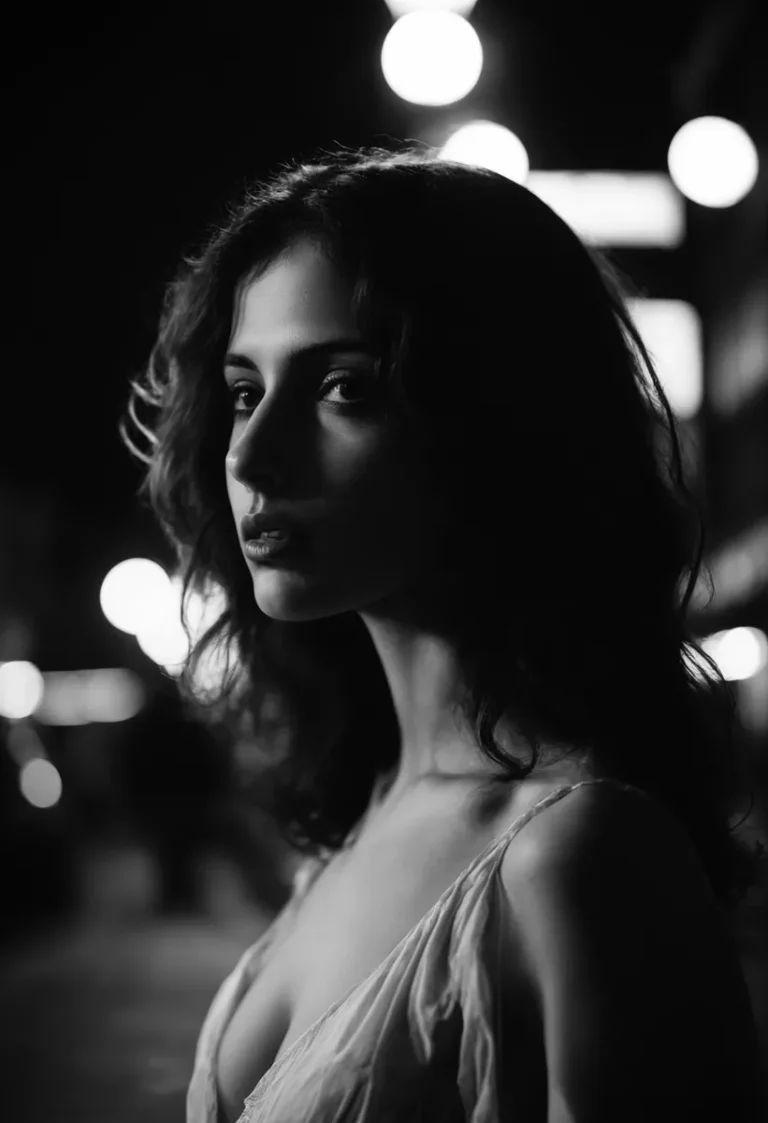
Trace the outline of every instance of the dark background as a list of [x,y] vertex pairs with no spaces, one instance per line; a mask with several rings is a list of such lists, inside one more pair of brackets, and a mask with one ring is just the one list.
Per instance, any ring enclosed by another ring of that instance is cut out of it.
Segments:
[[[147,361],[165,288],[181,254],[198,243],[232,191],[281,162],[335,143],[351,145],[414,137],[440,144],[458,121],[484,115],[511,127],[528,148],[532,169],[665,171],[668,142],[687,118],[715,112],[747,127],[761,154],[761,175],[749,196],[726,211],[687,205],[687,241],[675,250],[620,250],[615,259],[652,296],[691,300],[704,318],[705,402],[691,430],[701,445],[699,488],[709,519],[709,557],[768,518],[768,332],[758,306],[767,284],[768,134],[764,3],[654,1],[634,6],[565,4],[542,0],[480,0],[470,17],[485,46],[485,68],[477,88],[456,106],[426,110],[401,102],[383,82],[378,55],[392,17],[382,0],[270,5],[221,2],[206,6],[135,3],[98,8],[19,6],[6,19],[3,76],[5,175],[2,270],[5,276],[0,447],[0,659],[30,659],[42,670],[130,666],[145,682],[151,705],[123,727],[38,730],[65,781],[62,802],[47,812],[22,805],[12,761],[0,742],[2,809],[2,1096],[15,1120],[181,1119],[195,1035],[215,986],[283,900],[289,866],[273,835],[232,794],[230,748],[179,719],[170,682],[101,616],[97,591],[106,572],[123,557],[144,555],[170,565],[171,554],[149,515],[135,501],[141,474],[116,435],[129,379]],[[752,306],[762,327],[763,379],[742,406],[723,417],[712,405],[730,376]],[[697,620],[702,633],[745,623],[768,631],[768,580],[739,601],[718,598]],[[759,1022],[768,1027],[767,969],[757,950],[766,934],[760,900],[745,914],[742,951]],[[747,736],[763,800],[768,755],[762,731]]]

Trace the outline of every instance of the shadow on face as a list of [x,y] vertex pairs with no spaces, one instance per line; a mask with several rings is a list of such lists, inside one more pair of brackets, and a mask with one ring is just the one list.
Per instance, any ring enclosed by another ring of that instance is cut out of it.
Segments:
[[388,408],[388,390],[378,375],[376,357],[356,326],[350,287],[318,246],[305,240],[290,247],[257,277],[244,283],[237,299],[224,374],[233,410],[226,476],[229,501],[238,530],[243,516],[256,510],[292,517],[301,533],[301,546],[264,561],[243,557],[252,574],[258,608],[272,618],[293,621],[309,620],[386,604],[389,612],[410,612],[421,588],[426,591],[435,563],[436,529],[445,517],[447,496],[441,496],[417,438]]

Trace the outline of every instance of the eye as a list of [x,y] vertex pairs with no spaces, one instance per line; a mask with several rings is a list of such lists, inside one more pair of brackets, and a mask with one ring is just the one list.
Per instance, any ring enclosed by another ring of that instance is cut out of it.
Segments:
[[[326,399],[332,390],[339,386],[343,387],[341,393],[348,396],[327,403],[337,408],[361,406],[372,394],[372,380],[365,375],[346,370],[330,373],[323,381],[320,388],[322,398]],[[260,390],[250,382],[242,381],[227,387],[227,392],[232,402],[234,416],[244,416],[250,414],[257,404]],[[359,390],[350,396],[349,386],[353,389],[357,386]],[[254,395],[249,405],[247,395]]]
[[241,382],[227,387],[227,391],[232,401],[233,411],[236,414],[250,413],[254,407],[252,406],[248,407],[238,408],[238,404],[243,394],[251,393],[255,392],[254,388],[251,383]]
[[370,393],[370,388],[366,388],[366,384],[372,381],[364,375],[341,371],[333,373],[323,380],[321,389],[328,391],[340,385],[348,386],[352,384],[353,389],[356,383],[361,391],[353,395],[352,400],[343,400],[331,403],[339,406],[358,404],[363,401],[367,393]]

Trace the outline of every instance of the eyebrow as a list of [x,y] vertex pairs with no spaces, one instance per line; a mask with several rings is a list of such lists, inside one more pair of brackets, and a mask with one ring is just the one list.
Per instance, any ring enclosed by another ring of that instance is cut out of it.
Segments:
[[[354,338],[338,338],[310,344],[291,353],[289,360],[292,364],[301,359],[320,356],[341,351],[352,351],[374,357],[376,353],[374,348],[362,340]],[[255,371],[259,370],[258,366],[246,355],[236,352],[228,352],[225,357],[224,362],[225,367],[239,367]]]

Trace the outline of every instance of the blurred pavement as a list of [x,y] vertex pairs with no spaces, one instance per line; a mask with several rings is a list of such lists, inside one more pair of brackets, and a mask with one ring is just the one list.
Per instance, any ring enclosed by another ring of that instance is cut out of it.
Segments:
[[154,868],[145,854],[127,848],[92,854],[86,878],[86,908],[77,920],[63,924],[7,953],[0,968],[0,1077],[4,1118],[23,1123],[184,1123],[186,1088],[191,1074],[195,1041],[212,996],[243,950],[258,937],[271,918],[242,899],[235,870],[212,864],[207,873],[207,916],[153,915]]

